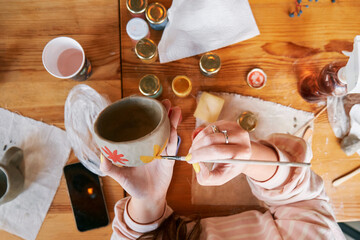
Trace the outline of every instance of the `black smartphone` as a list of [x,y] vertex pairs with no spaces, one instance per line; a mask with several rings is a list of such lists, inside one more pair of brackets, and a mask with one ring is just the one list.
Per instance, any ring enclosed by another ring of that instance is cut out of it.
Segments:
[[64,173],[66,181],[77,228],[81,232],[105,226],[109,224],[109,219],[105,201],[102,189],[102,185],[98,176],[88,170],[80,163],[74,163],[76,164],[71,164],[64,167]]

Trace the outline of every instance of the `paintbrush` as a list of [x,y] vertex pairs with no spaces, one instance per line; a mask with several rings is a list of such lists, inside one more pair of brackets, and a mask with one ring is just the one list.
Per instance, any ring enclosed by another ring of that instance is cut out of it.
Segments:
[[304,132],[305,129],[315,120],[327,109],[327,106],[323,107],[314,117],[314,118],[311,119],[307,122],[301,127],[292,135],[297,136],[301,133]]
[[[230,164],[238,163],[256,165],[268,165],[296,167],[311,167],[311,163],[307,163],[289,162],[267,161],[263,160],[255,160],[235,159],[215,159],[217,160],[212,160],[204,161],[202,162],[215,163],[232,163]],[[162,159],[171,160],[182,161],[186,161],[186,157],[184,156],[161,156]]]

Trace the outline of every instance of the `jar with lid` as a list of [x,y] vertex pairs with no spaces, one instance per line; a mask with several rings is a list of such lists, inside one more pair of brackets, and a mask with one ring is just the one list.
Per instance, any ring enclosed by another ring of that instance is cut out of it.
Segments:
[[209,52],[201,56],[199,63],[200,69],[203,75],[208,76],[213,76],[220,70],[221,66],[221,62],[219,57],[217,54]]
[[155,30],[163,30],[165,27],[168,21],[167,15],[167,11],[165,7],[160,3],[156,2],[151,4],[147,7],[145,14],[146,18],[148,21],[150,25],[150,27],[154,29]]
[[162,93],[163,89],[159,79],[154,75],[150,74],[149,74],[147,75],[146,75],[142,78],[141,79],[139,83],[139,89],[142,94],[149,97],[155,98],[159,97]]
[[144,38],[137,42],[137,43],[135,47],[135,53],[139,59],[140,59],[145,63],[154,63],[156,60],[158,55],[157,51],[157,47],[155,43],[150,39],[146,38]]
[[149,28],[147,23],[144,19],[140,18],[133,18],[127,23],[126,30],[126,31],[128,35],[131,39],[133,44],[136,45],[136,43],[140,40],[144,38],[148,38],[150,37],[150,33]]
[[147,0],[126,0],[126,6],[132,16],[132,17],[145,18],[144,14],[148,4]]

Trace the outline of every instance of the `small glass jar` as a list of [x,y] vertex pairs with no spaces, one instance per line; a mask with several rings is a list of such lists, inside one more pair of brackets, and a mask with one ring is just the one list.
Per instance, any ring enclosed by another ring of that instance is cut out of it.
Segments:
[[237,119],[237,122],[240,127],[249,132],[250,132],[254,131],[257,125],[257,118],[255,114],[249,111],[245,111],[244,113],[243,111]]
[[139,83],[139,88],[140,92],[144,95],[152,98],[156,98],[160,96],[162,93],[163,89],[159,79],[154,75],[150,74],[146,75],[142,78],[141,79]]
[[157,47],[155,43],[150,39],[146,38],[142,38],[144,39],[139,40],[136,45],[135,48],[135,52],[138,58],[142,60],[142,62],[147,63],[152,63],[156,61],[158,55],[157,51]]
[[163,30],[165,27],[168,21],[167,15],[167,11],[166,8],[160,3],[156,2],[151,4],[147,7],[145,14],[146,18],[148,21],[150,25],[150,27],[154,29],[155,30]]
[[143,38],[148,38],[150,37],[150,33],[149,28],[147,23],[144,19],[140,18],[133,18],[127,23],[126,30],[126,31],[128,35],[131,39],[133,44],[136,45],[137,42]]
[[133,17],[146,18],[144,17],[145,11],[146,9],[148,4],[147,0],[126,0],[126,4],[127,8],[132,16]]
[[191,80],[187,77],[183,75],[181,75],[175,77],[172,82],[172,89],[175,95],[179,97],[184,97],[188,96],[191,92],[192,88],[192,84]]
[[263,70],[258,68],[255,68],[250,71],[247,76],[247,83],[251,88],[260,89],[264,87],[265,85],[267,80],[267,76]]
[[200,69],[203,75],[208,76],[213,76],[220,70],[221,66],[221,61],[218,55],[213,53],[207,53],[201,56],[199,63]]

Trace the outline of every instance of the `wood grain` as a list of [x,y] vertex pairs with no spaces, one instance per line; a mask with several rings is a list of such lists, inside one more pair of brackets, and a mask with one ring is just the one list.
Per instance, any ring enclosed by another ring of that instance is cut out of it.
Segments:
[[[0,106],[27,116],[64,129],[63,106],[69,90],[79,82],[57,79],[48,74],[42,66],[41,57],[42,49],[50,39],[60,36],[70,36],[80,42],[93,66],[93,75],[88,81],[84,82],[113,101],[122,98],[122,89],[125,96],[138,93],[138,82],[143,75],[150,73],[156,74],[162,82],[164,89],[163,98],[169,98],[173,104],[181,107],[183,111],[183,121],[178,129],[183,141],[179,154],[186,155],[191,143],[190,137],[195,125],[195,120],[192,115],[196,106],[195,96],[199,90],[204,91],[232,92],[260,98],[307,111],[317,112],[322,107],[303,101],[297,92],[297,80],[296,71],[310,62],[312,67],[317,70],[331,61],[347,59],[341,54],[341,50],[351,50],[354,36],[359,33],[360,21],[360,2],[353,0],[343,0],[333,4],[327,1],[309,3],[310,7],[305,9],[302,17],[288,18],[287,13],[293,5],[293,1],[283,0],[251,0],[250,4],[261,33],[255,38],[215,51],[222,59],[222,68],[215,78],[203,77],[198,68],[199,55],[166,64],[157,63],[146,65],[136,58],[131,42],[125,31],[126,22],[131,18],[126,9],[125,1],[105,0],[107,1],[84,0],[34,1],[26,0],[0,1],[0,30],[2,34],[0,41]],[[334,136],[325,114],[316,119],[313,143],[314,156],[312,169],[324,178],[326,188],[338,220],[348,221],[360,219],[360,206],[359,175],[343,184],[341,188],[333,188],[331,184],[332,180],[358,166],[359,155],[348,157],[341,151],[338,139]],[[77,232],[73,218],[64,179],[63,179],[39,234],[37,239],[108,239],[112,231],[110,226],[85,233]],[[179,213],[187,215],[198,213],[203,216],[232,214],[256,207],[200,206],[191,205],[191,179],[192,167],[185,163],[176,163],[174,175],[168,194],[168,204]],[[184,99],[177,98],[171,91],[170,83],[175,76],[181,74],[187,75],[192,79],[194,88],[192,94]],[[261,90],[250,89],[246,84],[245,76],[252,67],[260,67],[268,74],[268,84]],[[111,219],[115,202],[123,196],[123,192],[119,185],[110,178],[104,178],[104,190]],[[0,230],[0,239],[19,239],[19,238]],[[158,43],[162,32],[151,30],[151,38]],[[171,4],[171,0],[160,0],[168,8]],[[77,161],[72,154],[68,162]]]
[[[119,34],[118,1],[114,0],[97,1],[93,0],[77,0],[43,1],[18,0],[10,1],[0,0],[0,30],[2,34],[0,41],[0,107],[5,108],[23,115],[64,129],[64,104],[69,91],[74,86],[81,83],[87,84],[100,93],[108,96],[111,101],[119,100],[122,95],[121,89],[120,48]],[[41,58],[43,48],[47,42],[58,36],[68,36],[73,38],[81,44],[93,67],[93,74],[90,79],[84,82],[78,82],[71,80],[64,80],[53,77],[44,69]],[[111,224],[106,227],[83,233],[77,231],[64,177],[62,177],[60,185],[47,215],[38,235],[37,239],[109,239],[112,233]],[[108,210],[112,220],[114,215],[113,207],[116,202],[123,197],[123,190],[115,181],[107,177],[102,180]],[[0,230],[0,239],[19,239],[21,238]],[[68,163],[78,161],[72,153]]]
[[[254,38],[214,51],[220,56],[222,63],[222,68],[214,78],[205,77],[200,73],[198,63],[201,56],[195,56],[164,64],[158,62],[146,65],[136,58],[131,42],[125,31],[126,22],[132,17],[127,11],[124,1],[120,1],[121,37],[121,51],[123,90],[124,96],[139,94],[138,83],[141,77],[146,74],[156,74],[162,82],[164,91],[161,99],[169,98],[173,105],[181,106],[183,113],[183,121],[179,127],[179,134],[183,140],[179,155],[186,155],[191,143],[191,134],[195,126],[195,121],[193,114],[196,107],[195,97],[198,91],[231,92],[275,102],[298,109],[317,113],[323,106],[308,103],[301,98],[297,90],[298,79],[297,74],[299,70],[310,65],[315,71],[319,71],[322,67],[334,60],[346,60],[346,57],[341,54],[341,50],[351,50],[354,37],[359,33],[360,17],[357,13],[360,9],[360,2],[352,0],[337,1],[334,5],[329,1],[322,1],[309,3],[310,7],[304,9],[301,17],[288,18],[288,10],[295,5],[293,1],[283,0],[266,1],[262,0],[251,0],[250,4],[261,34]],[[347,157],[340,148],[339,141],[334,135],[327,119],[327,114],[323,114],[315,122],[314,138],[312,147],[314,156],[312,169],[324,179],[327,193],[330,197],[338,221],[360,220],[360,176],[355,177],[338,189],[334,189],[331,185],[332,180],[357,166],[360,161],[359,155]],[[180,214],[223,215],[241,211],[245,209],[223,206],[199,206],[191,205],[191,176],[192,168],[185,163],[176,162],[173,179],[168,194],[168,202],[172,208]],[[171,90],[171,81],[177,75],[186,75],[193,81],[193,88],[192,95],[183,99],[176,97]],[[245,78],[248,71],[255,67],[260,67],[266,72],[268,79],[266,86],[259,90],[249,88],[246,83]],[[162,31],[151,30],[151,37],[157,44],[161,37]],[[171,7],[171,0],[160,0],[167,7]]]

